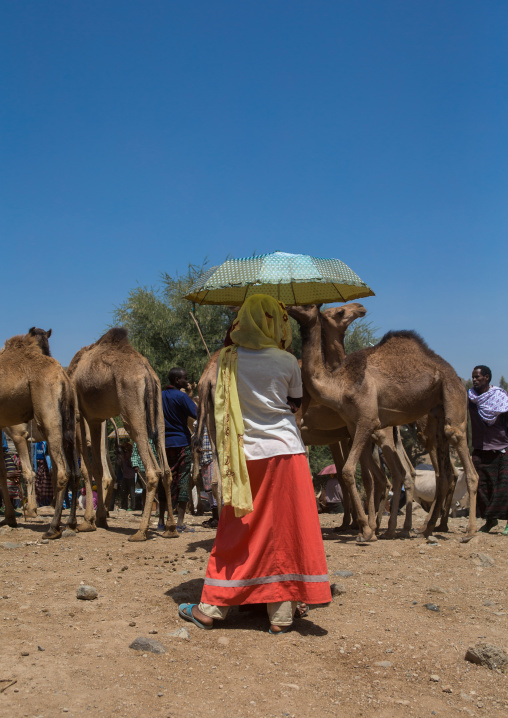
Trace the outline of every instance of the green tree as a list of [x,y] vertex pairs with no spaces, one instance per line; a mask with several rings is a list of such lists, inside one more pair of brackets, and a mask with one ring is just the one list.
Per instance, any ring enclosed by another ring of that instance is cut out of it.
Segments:
[[501,388],[508,392],[508,381],[503,377],[505,376],[501,376],[499,383],[500,388]]
[[172,277],[165,271],[161,276],[161,286],[153,288],[138,287],[130,291],[126,300],[115,308],[113,315],[115,325],[127,328],[129,332],[129,338],[134,348],[146,357],[158,375],[164,387],[169,369],[174,366],[181,366],[185,368],[191,381],[198,381],[208,360],[208,356],[191,313],[192,312],[198,322],[209,350],[212,354],[223,345],[224,338],[234,315],[227,307],[193,305],[183,298],[189,288],[206,269],[206,262],[202,266],[190,265],[186,274]]

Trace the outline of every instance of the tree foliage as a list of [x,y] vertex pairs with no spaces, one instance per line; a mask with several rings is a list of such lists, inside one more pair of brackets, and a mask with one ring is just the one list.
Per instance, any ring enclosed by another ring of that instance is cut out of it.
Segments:
[[134,348],[146,357],[158,375],[163,385],[166,383],[169,369],[174,366],[181,366],[185,368],[191,381],[198,381],[209,358],[191,314],[191,310],[198,322],[209,350],[212,354],[223,345],[223,341],[234,314],[224,306],[203,306],[193,305],[183,297],[194,282],[206,269],[206,262],[202,266],[190,265],[186,274],[172,277],[165,271],[161,276],[161,285],[155,288],[138,287],[130,291],[126,300],[114,309],[114,325],[126,327],[129,332],[129,338]]

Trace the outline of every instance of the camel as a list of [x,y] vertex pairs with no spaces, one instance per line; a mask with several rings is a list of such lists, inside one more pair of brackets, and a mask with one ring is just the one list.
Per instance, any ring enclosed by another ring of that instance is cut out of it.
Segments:
[[[178,537],[172,512],[170,492],[171,473],[166,459],[164,437],[165,433],[160,382],[148,361],[131,346],[125,328],[112,328],[96,342],[79,350],[68,367],[68,373],[76,389],[79,407],[79,427],[82,452],[88,478],[86,482],[86,507],[84,520],[78,527],[78,531],[94,531],[97,527],[108,528],[103,486],[103,461],[101,457],[102,438],[101,423],[112,416],[120,415],[128,434],[136,443],[145,468],[147,489],[145,505],[139,529],[129,540],[134,541],[146,540],[151,510],[159,479],[163,480],[168,500],[168,516],[163,537]],[[97,517],[93,509],[91,478],[93,465],[93,478],[97,485]],[[85,420],[89,427],[91,443],[92,464],[87,451]],[[149,444],[149,439],[153,440],[156,446],[159,464],[155,459]]]
[[[53,468],[56,478],[56,501],[55,512],[45,537],[51,539],[58,538],[61,534],[60,524],[63,506],[64,495],[69,479],[72,483],[73,497],[68,525],[73,528],[76,523],[76,486],[78,475],[75,447],[75,421],[76,399],[72,385],[60,364],[42,350],[37,337],[30,333],[13,337],[6,341],[4,349],[0,351],[0,428],[17,426],[34,419],[48,445]],[[13,506],[9,498],[3,455],[0,455],[0,483],[6,507],[4,523],[14,527],[17,525]],[[25,467],[30,467],[28,452],[24,459]]]
[[[466,395],[460,380],[451,366],[432,351],[416,333],[408,331],[388,332],[376,346],[351,353],[333,372],[327,369],[322,356],[322,315],[317,305],[311,305],[304,307],[294,307],[289,312],[300,324],[302,339],[303,361],[303,377],[308,392],[314,400],[335,410],[344,420],[353,439],[352,446],[343,470],[343,476],[352,496],[362,533],[358,540],[369,541],[374,533],[367,520],[355,484],[355,469],[372,434],[380,429],[413,422],[431,412],[436,415],[448,440],[457,450],[465,471],[471,507],[467,536],[472,536],[476,531],[476,495],[478,478],[468,451],[466,434],[467,427]],[[434,528],[445,497],[446,487],[441,479],[436,490],[435,506],[424,533],[429,536]]]

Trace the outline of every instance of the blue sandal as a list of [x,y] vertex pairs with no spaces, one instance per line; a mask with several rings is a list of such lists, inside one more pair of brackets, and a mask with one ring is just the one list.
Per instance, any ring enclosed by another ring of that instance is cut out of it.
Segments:
[[185,603],[181,603],[178,608],[178,612],[180,617],[185,620],[193,623],[200,628],[207,630],[211,630],[213,628],[213,624],[209,625],[204,624],[197,619],[192,615],[192,608],[198,604]]
[[278,635],[283,634],[288,632],[293,628],[293,624],[291,624],[278,631],[272,631],[271,627],[270,629],[269,627],[269,634],[274,635]]

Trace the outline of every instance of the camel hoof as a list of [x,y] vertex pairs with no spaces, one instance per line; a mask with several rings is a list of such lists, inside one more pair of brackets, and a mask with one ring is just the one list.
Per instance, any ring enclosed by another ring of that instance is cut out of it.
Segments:
[[464,536],[460,538],[460,543],[467,543],[476,536],[476,532],[475,534],[471,534]]
[[91,532],[96,531],[96,526],[93,524],[86,521],[83,522],[77,526],[77,531],[80,532]]
[[397,533],[397,538],[404,539],[410,539],[412,536],[411,531],[406,529],[403,529]]
[[131,542],[138,542],[144,541],[148,540],[146,534],[140,531],[137,531],[134,535],[130,536],[128,540]]
[[0,521],[0,526],[4,526],[6,525],[12,528],[17,528],[18,526],[17,522],[15,518],[10,519],[6,517],[4,520]]
[[37,516],[37,510],[35,509],[25,509],[25,518],[36,518]]
[[395,532],[392,532],[386,531],[381,535],[379,536],[380,540],[391,540],[395,539]]
[[351,526],[342,524],[341,526],[337,526],[333,528],[333,532],[336,533],[343,533],[350,532],[351,530]]
[[175,529],[170,529],[165,531],[162,535],[163,538],[178,538],[180,534],[176,531],[176,527]]
[[442,533],[448,533],[449,531],[448,525],[440,525],[436,527],[435,531]]
[[43,538],[53,540],[57,539],[61,537],[61,530],[59,529],[53,529],[49,528],[48,531],[43,534]]
[[70,530],[77,531],[77,522],[72,522],[74,523],[67,523],[66,525],[66,529]]
[[96,521],[96,527],[103,529],[107,529],[109,528],[108,525],[106,518],[101,519],[97,518]]
[[377,540],[377,536],[376,538],[370,528],[364,531],[364,532],[359,534],[356,539],[356,543],[362,544]]

